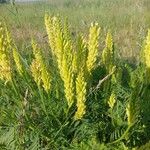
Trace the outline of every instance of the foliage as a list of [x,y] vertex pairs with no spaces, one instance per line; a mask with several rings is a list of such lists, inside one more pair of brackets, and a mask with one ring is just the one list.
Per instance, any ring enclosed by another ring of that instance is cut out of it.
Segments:
[[0,24],[0,90],[0,145],[2,149],[20,150],[25,149],[33,150],[40,149],[97,149],[105,149],[109,150],[116,149],[141,149],[149,146],[150,134],[150,123],[149,110],[150,104],[149,100],[150,84],[150,66],[149,62],[150,46],[150,31],[149,31],[143,47],[143,52],[141,56],[141,60],[138,65],[131,65],[120,60],[115,54],[116,48],[113,41],[113,37],[109,30],[106,36],[105,47],[101,56],[99,50],[99,39],[101,30],[97,23],[92,23],[90,27],[88,36],[78,35],[73,35],[67,22],[62,22],[59,16],[50,16],[46,13],[45,18],[45,24],[48,37],[49,47],[49,51],[45,52],[36,42],[33,38],[32,43],[32,61],[28,60],[17,48],[12,39],[5,24]]

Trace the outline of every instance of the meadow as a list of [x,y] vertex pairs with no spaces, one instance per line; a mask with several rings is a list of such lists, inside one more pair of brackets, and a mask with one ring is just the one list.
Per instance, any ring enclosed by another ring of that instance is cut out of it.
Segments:
[[48,0],[50,1],[38,2],[20,3],[16,3],[15,7],[12,5],[0,5],[0,13],[1,11],[0,19],[6,21],[9,27],[12,32],[13,36],[16,40],[18,45],[22,44],[29,45],[30,37],[35,35],[41,41],[45,41],[45,38],[43,39],[46,33],[44,29],[44,25],[43,20],[45,12],[49,12],[51,14],[61,14],[64,18],[67,17],[72,27],[74,32],[78,32],[82,31],[86,33],[91,22],[95,21],[99,23],[103,30],[101,34],[106,35],[107,30],[110,29],[113,34],[114,40],[118,48],[118,52],[120,56],[124,57],[126,59],[131,57],[131,61],[132,60],[138,59],[139,50],[141,49],[141,44],[145,35],[150,24],[150,16],[149,11],[150,7],[149,0],[115,0],[112,1],[108,0],[102,1],[104,0],[58,0],[52,1],[54,0]]
[[28,2],[18,2],[14,3],[0,4],[0,108],[0,150],[101,150],[150,150],[150,61],[150,30],[148,30],[150,25],[150,4],[149,0],[84,0],[46,0],[48,1]]

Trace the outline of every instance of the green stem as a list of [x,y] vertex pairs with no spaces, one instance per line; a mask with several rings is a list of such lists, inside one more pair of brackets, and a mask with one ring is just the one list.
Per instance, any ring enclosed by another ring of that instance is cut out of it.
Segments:
[[[60,126],[63,124],[60,122],[60,121],[53,112],[52,108],[51,110],[50,108],[51,114],[51,116],[57,121]],[[49,93],[47,93],[48,97],[48,100],[52,99],[51,98]]]
[[24,80],[27,84],[31,91],[32,95],[34,95],[35,91],[33,87],[30,83],[32,82],[29,81],[30,77],[29,74],[25,71],[23,75],[22,76]]
[[38,84],[38,88],[40,96],[41,104],[43,105],[41,105],[43,110],[47,117],[48,117],[48,114],[47,113],[45,104],[44,99],[43,92],[40,86]]
[[12,85],[13,88],[17,97],[19,97],[19,99],[23,99],[22,98],[20,94],[19,89],[18,90],[16,82],[13,78],[11,81]]

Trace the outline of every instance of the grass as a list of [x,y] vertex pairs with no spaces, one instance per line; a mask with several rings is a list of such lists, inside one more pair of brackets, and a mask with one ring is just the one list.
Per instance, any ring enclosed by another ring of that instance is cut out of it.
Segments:
[[108,0],[102,1],[104,0],[57,0],[53,1],[53,0],[41,2],[16,3],[15,6],[8,4],[4,5],[0,5],[0,12],[3,12],[0,17],[0,20],[6,21],[10,28],[16,41],[17,41],[18,45],[22,45],[25,40],[28,46],[31,36],[35,35],[41,42],[46,40],[42,38],[46,35],[44,28],[43,20],[45,12],[52,14],[59,14],[63,17],[67,17],[71,24],[72,28],[79,32],[82,31],[86,32],[91,22],[95,21],[99,23],[102,28],[104,34],[106,34],[107,29],[110,29],[112,31],[116,45],[118,49],[118,54],[126,59],[138,59],[139,49],[140,51],[142,40],[145,35],[150,24],[150,13],[149,15],[150,4],[149,0],[142,0],[144,1],[136,0],[137,1],[131,0],[114,0],[112,1]]

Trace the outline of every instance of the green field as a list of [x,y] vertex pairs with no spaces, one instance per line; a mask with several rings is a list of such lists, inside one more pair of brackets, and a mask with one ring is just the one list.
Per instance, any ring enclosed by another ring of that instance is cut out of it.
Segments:
[[149,11],[150,7],[150,3],[149,0],[112,0],[114,1],[106,0],[58,0],[52,1],[54,0],[50,0],[46,2],[22,3],[18,3],[14,6],[10,5],[0,5],[0,12],[2,12],[0,16],[0,20],[6,21],[16,40],[19,44],[23,41],[30,41],[31,36],[36,36],[40,41],[44,41],[43,36],[45,36],[45,27],[43,21],[44,16],[45,12],[52,14],[60,14],[63,18],[67,17],[74,31],[81,31],[86,32],[91,22],[95,21],[99,23],[103,31],[104,36],[109,28],[112,31],[116,45],[118,49],[119,54],[126,59],[129,58],[133,59],[137,58],[137,54],[138,54],[141,47],[141,44],[147,30],[150,25],[150,15]]
[[150,150],[150,0],[48,0],[44,2],[26,2],[0,4],[0,150]]

